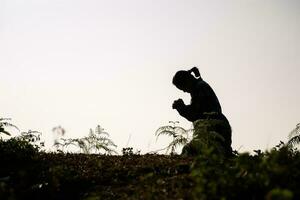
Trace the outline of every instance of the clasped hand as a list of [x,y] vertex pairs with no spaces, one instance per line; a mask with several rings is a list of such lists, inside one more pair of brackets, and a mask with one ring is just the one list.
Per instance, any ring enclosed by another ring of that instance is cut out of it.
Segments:
[[185,106],[185,105],[182,99],[177,99],[179,100],[175,100],[173,103],[172,108],[177,110],[178,109],[179,109],[184,106]]

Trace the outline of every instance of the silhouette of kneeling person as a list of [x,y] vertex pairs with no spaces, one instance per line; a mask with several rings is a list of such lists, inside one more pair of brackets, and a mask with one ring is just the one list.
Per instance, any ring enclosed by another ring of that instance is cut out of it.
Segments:
[[[179,89],[185,92],[190,93],[191,97],[191,101],[190,105],[185,105],[182,99],[175,100],[172,107],[177,110],[180,115],[190,121],[194,122],[200,119],[214,119],[221,120],[225,123],[225,127],[216,127],[217,130],[214,130],[222,136],[225,140],[223,144],[226,154],[232,152],[231,145],[231,128],[229,123],[226,117],[222,113],[221,106],[217,97],[215,93],[208,83],[207,83],[201,78],[200,73],[197,67],[193,67],[193,68],[187,71],[178,71],[173,78],[173,84]],[[213,113],[215,114],[208,114]]]

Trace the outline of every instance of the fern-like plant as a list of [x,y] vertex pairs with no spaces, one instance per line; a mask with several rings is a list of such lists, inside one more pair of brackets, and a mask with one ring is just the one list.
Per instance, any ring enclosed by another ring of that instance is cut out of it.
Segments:
[[191,137],[189,137],[189,134],[193,132],[193,129],[185,129],[181,127],[176,125],[176,123],[180,123],[177,121],[169,121],[169,123],[170,125],[163,126],[159,128],[158,129],[155,133],[156,137],[156,141],[160,135],[164,135],[171,136],[173,140],[172,141],[165,149],[167,154],[171,149],[171,154],[174,154],[177,147],[180,146],[186,145],[191,139]]
[[64,153],[67,147],[71,145],[78,147],[77,143],[76,142],[77,139],[67,138],[61,138],[59,139],[55,139],[54,142],[53,146],[55,147],[57,152],[62,153]]
[[95,129],[95,131],[92,129],[90,129],[89,135],[86,137],[79,139],[75,139],[74,141],[83,152],[88,154],[93,152],[96,153],[100,153],[101,150],[105,150],[103,151],[108,154],[116,153],[117,152],[111,148],[116,146],[110,138],[109,140],[109,134],[106,132],[104,130],[100,125],[97,125]]
[[18,130],[19,132],[19,128],[13,124],[12,124],[6,121],[10,121],[12,119],[8,118],[0,118],[0,134],[3,133],[9,136],[12,135],[7,131],[4,129],[7,127],[12,127]]
[[97,125],[95,129],[95,130],[91,129],[88,136],[81,138],[69,139],[65,139],[61,138],[60,140],[56,140],[55,145],[58,151],[63,152],[65,147],[67,147],[71,145],[78,147],[82,153],[88,154],[95,153],[101,153],[102,150],[105,154],[107,154],[118,153],[112,148],[118,146],[109,138],[109,134],[106,132],[104,130],[100,125]]
[[295,145],[300,144],[300,123],[299,123],[295,126],[297,127],[293,129],[290,133],[288,137],[289,138],[288,145],[294,146]]

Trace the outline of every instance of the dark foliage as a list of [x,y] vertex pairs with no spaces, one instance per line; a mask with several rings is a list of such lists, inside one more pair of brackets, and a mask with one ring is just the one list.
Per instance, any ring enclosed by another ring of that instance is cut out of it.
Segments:
[[247,153],[237,154],[230,159],[219,156],[209,149],[196,158],[179,156],[159,155],[152,154],[140,155],[126,153],[122,156],[115,156],[92,154],[47,153],[39,151],[36,146],[16,138],[5,141],[0,140],[0,199],[161,199],[269,199],[300,199],[299,185],[300,181],[300,153],[282,144],[270,151],[264,152],[257,150],[253,156]]
[[200,156],[198,157],[192,172],[196,185],[194,192],[196,199],[270,199],[281,199],[285,200],[292,199],[299,199],[300,197],[299,187],[300,181],[300,174],[299,170],[300,164],[300,153],[291,149],[288,146],[280,145],[278,147],[266,152],[259,151],[255,151],[255,155],[251,155],[247,153],[240,154],[230,159],[221,159],[215,154],[210,155],[209,149],[206,156]]
[[0,199],[5,199],[9,197],[13,199],[20,197],[27,191],[31,191],[29,193],[33,191],[36,183],[39,179],[38,174],[36,170],[40,170],[40,160],[39,155],[40,153],[38,147],[31,144],[27,141],[23,140],[19,138],[12,138],[6,141],[0,139],[0,159],[1,163],[0,168]]

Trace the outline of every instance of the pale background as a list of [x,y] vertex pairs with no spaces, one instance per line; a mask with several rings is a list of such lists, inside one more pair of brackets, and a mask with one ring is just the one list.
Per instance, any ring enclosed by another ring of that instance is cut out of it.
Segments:
[[[168,120],[179,120],[181,126],[188,128],[192,125],[170,108],[174,99],[182,98],[189,104],[189,96],[176,89],[171,82],[176,71],[198,66],[203,77],[214,89],[221,103],[224,112],[233,127],[233,148],[242,151],[271,148],[281,140],[286,141],[288,134],[300,120],[299,114],[300,108],[299,78],[300,72],[300,1],[294,0],[243,0],[228,1],[172,0],[109,0],[105,1],[95,0],[0,0],[0,117],[10,117],[22,131],[33,130],[41,131],[48,147],[52,144],[52,128],[59,125],[66,129],[66,137],[81,137],[88,134],[88,130],[99,124],[104,127],[118,147],[118,152],[127,145],[139,149],[144,153],[161,148],[167,145],[171,138],[163,137],[156,143],[154,133],[158,127],[168,124]],[[10,130],[16,135],[16,131]]]

